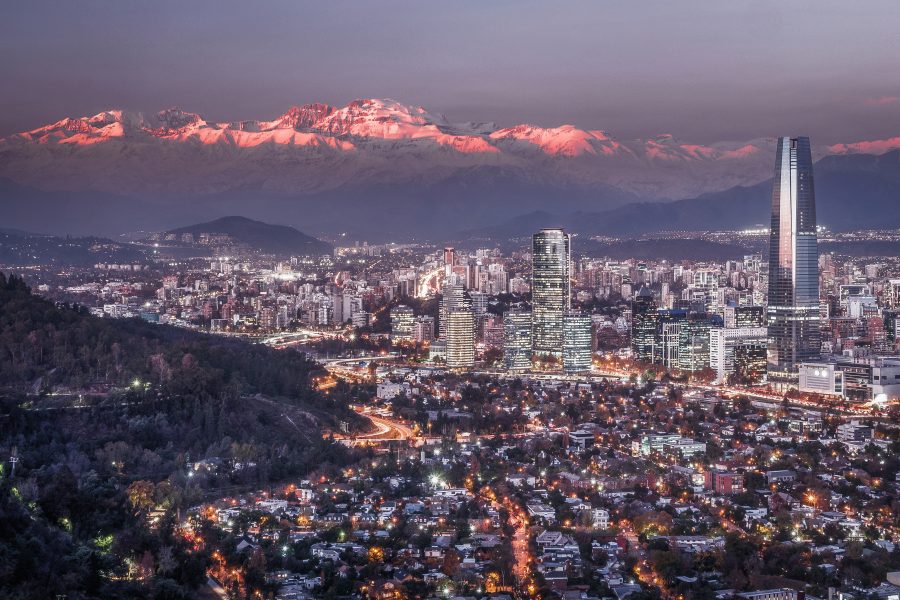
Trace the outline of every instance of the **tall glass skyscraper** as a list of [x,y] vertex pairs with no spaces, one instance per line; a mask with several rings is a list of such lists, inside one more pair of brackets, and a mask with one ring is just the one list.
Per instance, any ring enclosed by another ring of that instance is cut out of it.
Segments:
[[654,349],[658,318],[657,304],[651,290],[643,286],[633,299],[632,308],[631,344],[633,357],[636,361],[648,363],[654,362]]
[[570,307],[570,237],[560,229],[544,229],[533,235],[532,256],[532,331],[533,353],[539,357],[552,357],[561,359],[564,335],[563,326],[564,316]]
[[784,137],[778,140],[772,202],[767,320],[768,334],[767,368],[770,381],[777,383],[790,383],[797,380],[799,363],[816,359],[820,353],[819,283],[815,200],[812,162],[809,137],[790,138]]

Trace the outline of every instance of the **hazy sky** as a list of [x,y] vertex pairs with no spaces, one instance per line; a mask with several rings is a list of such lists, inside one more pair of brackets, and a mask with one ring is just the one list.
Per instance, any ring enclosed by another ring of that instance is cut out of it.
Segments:
[[567,122],[583,127],[604,129],[623,139],[668,132],[689,141],[739,140],[782,134],[808,134],[818,143],[900,136],[900,3],[896,1],[674,0],[506,1],[478,0],[237,2],[185,0],[175,2],[30,0],[5,3],[0,23],[0,136],[71,116],[82,116],[115,107],[152,111],[175,105],[214,120],[273,118],[291,105],[319,101],[342,105],[358,97],[388,97],[443,113],[453,120],[492,120],[503,126],[526,121],[549,127]]

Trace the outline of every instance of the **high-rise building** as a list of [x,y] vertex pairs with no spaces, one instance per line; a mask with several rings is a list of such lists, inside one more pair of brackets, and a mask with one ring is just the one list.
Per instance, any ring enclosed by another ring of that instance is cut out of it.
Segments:
[[512,310],[504,313],[504,364],[507,370],[516,371],[522,371],[530,369],[532,365],[532,317],[531,312],[520,310]]
[[892,344],[900,342],[900,315],[900,309],[895,309],[893,310],[887,310],[883,311],[883,317],[886,340]]
[[679,346],[677,367],[682,371],[693,372],[699,371],[709,366],[710,355],[709,338],[709,332],[712,327],[712,321],[708,318],[693,317],[681,324],[679,335]]
[[766,311],[764,306],[745,305],[747,306],[726,306],[724,310],[724,320],[726,328],[755,327],[766,326]]
[[446,364],[449,369],[469,369],[474,367],[475,355],[475,330],[474,315],[470,309],[459,308],[450,312],[448,317],[446,345]]
[[563,322],[565,313],[570,307],[570,237],[560,229],[544,229],[532,236],[532,332],[533,354],[540,356],[561,358],[563,342]]
[[468,295],[470,300],[472,310],[476,316],[487,314],[488,302],[488,295],[485,293],[477,291],[470,291]]
[[770,380],[776,383],[796,383],[798,364],[816,359],[820,353],[820,326],[818,256],[815,197],[810,143],[807,137],[790,138],[784,137],[778,141],[772,201],[767,317],[768,329],[767,369]]
[[399,341],[406,340],[411,340],[413,336],[413,326],[415,318],[414,312],[411,307],[404,305],[398,305],[390,309],[391,329],[391,337],[395,340]]
[[885,291],[885,303],[888,308],[896,309],[900,309],[900,279],[889,279]]
[[687,311],[679,309],[671,309],[669,310],[658,310],[656,317],[656,333],[654,339],[653,362],[657,364],[661,364],[669,368],[678,368],[682,325],[687,321]]
[[[750,350],[754,347],[761,348],[766,344],[767,332],[766,327],[749,327],[745,328],[712,328],[709,333],[710,338],[709,345],[709,351],[710,367],[716,371],[716,381],[723,384],[729,376],[735,372],[735,361],[736,353],[751,361],[754,353]],[[736,350],[741,346],[745,349],[740,351]]]
[[762,381],[766,374],[766,368],[767,352],[766,343],[759,341],[747,340],[738,343],[734,348],[733,371],[740,383],[754,384]]
[[442,296],[440,304],[439,335],[442,338],[446,338],[449,319],[449,314],[454,311],[460,309],[469,308],[469,304],[465,294],[465,287],[461,284],[445,284],[442,288]]
[[450,247],[446,247],[443,252],[444,266],[444,276],[446,281],[450,280],[455,264],[455,252],[454,248]]
[[564,335],[562,353],[563,370],[568,373],[580,372],[590,370],[592,365],[592,349],[591,320],[589,315],[580,311],[569,311],[564,315],[563,326]]
[[434,338],[434,317],[422,315],[415,318],[413,325],[413,340],[418,343],[430,343]]
[[479,315],[475,315],[477,325],[476,327],[478,334],[475,339],[486,349],[501,349],[503,346],[504,330],[502,316],[493,314],[485,314]]
[[636,361],[651,363],[654,356],[654,347],[656,336],[658,314],[657,305],[652,292],[649,288],[642,287],[632,302],[632,322],[631,339],[632,355]]

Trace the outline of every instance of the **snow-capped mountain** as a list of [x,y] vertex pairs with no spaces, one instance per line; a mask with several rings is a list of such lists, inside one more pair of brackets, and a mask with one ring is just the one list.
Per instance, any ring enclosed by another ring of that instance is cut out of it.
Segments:
[[[774,161],[774,139],[704,145],[685,143],[667,134],[644,140],[621,140],[600,129],[585,130],[567,124],[551,128],[525,124],[501,129],[491,123],[452,123],[442,115],[391,100],[362,99],[339,108],[323,104],[297,105],[272,121],[211,122],[196,114],[172,108],[151,116],[119,110],[109,110],[90,117],[70,118],[0,140],[0,176],[21,185],[47,190],[94,191],[130,195],[210,195],[245,189],[290,196],[317,194],[347,188],[362,189],[368,186],[431,185],[445,181],[464,182],[468,173],[497,173],[505,180],[560,189],[612,189],[641,198],[681,198],[758,182],[770,176]],[[900,138],[871,142],[859,142],[818,148],[817,154],[881,153],[900,146]]]

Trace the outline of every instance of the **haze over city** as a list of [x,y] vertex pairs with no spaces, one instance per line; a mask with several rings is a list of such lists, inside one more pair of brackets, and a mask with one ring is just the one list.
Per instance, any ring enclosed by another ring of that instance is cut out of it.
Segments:
[[895,41],[900,9],[896,2],[689,2],[190,2],[30,2],[7,8],[0,26],[0,286],[0,598],[365,600],[898,600],[900,587],[900,80]]

